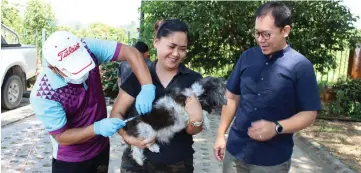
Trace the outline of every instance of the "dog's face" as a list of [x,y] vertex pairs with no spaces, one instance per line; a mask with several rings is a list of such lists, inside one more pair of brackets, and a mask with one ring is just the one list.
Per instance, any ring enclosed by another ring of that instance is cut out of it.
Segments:
[[210,113],[211,113],[212,110],[222,108],[222,106],[226,104],[226,99],[225,95],[226,89],[226,82],[224,79],[212,77],[205,77],[207,78],[202,78],[199,82],[199,84],[203,87],[204,91],[204,93],[198,97],[203,109]]

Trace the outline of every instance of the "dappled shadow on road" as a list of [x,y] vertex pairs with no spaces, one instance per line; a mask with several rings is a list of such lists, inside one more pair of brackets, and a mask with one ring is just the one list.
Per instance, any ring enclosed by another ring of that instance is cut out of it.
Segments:
[[[51,172],[51,167],[52,149],[49,135],[45,132],[43,127],[36,117],[32,116],[16,123],[10,124],[2,128],[1,157],[2,172],[7,173],[26,172],[24,173],[39,172]],[[220,116],[210,116],[211,127],[209,131],[204,131],[199,134],[194,136],[194,143],[193,147],[195,151],[194,158],[194,162],[195,172],[200,173],[218,173],[222,172],[222,162],[218,162],[213,155],[213,147],[216,137],[216,133],[218,126]],[[328,173],[333,171],[329,169],[329,164],[317,158],[318,153],[307,149],[307,146],[299,146],[295,140],[296,144],[292,161],[291,173]],[[120,137],[118,135],[114,135],[111,139],[111,146],[109,172],[115,173],[119,171],[122,153],[125,147],[120,141]]]
[[292,158],[291,173],[328,173],[327,170],[330,170],[321,167],[317,165],[316,164],[314,161],[309,158],[303,157],[298,157],[296,156]]
[[335,121],[317,120],[312,126],[306,129],[301,132],[301,136],[311,141],[314,141],[318,143],[328,152],[335,156],[339,159],[345,164],[356,172],[361,172],[361,159],[360,155],[361,151],[361,122],[349,122]]
[[25,119],[20,123],[11,124],[2,128],[1,143],[1,168],[3,173],[30,172],[36,171],[41,172],[51,172],[51,155],[52,149],[50,139],[40,123],[34,116],[29,118]]

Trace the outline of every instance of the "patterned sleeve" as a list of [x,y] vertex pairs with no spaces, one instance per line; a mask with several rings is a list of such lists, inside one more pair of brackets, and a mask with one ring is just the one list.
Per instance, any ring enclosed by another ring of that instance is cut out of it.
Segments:
[[45,127],[46,131],[53,135],[62,133],[63,132],[67,129],[67,121],[66,114],[62,106],[59,102],[40,97],[38,91],[34,85],[33,91],[31,93],[30,99],[30,103],[36,116],[42,123]]

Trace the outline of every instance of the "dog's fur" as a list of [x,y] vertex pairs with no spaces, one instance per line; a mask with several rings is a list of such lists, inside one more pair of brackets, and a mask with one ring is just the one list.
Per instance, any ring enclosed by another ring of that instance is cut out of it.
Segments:
[[[169,143],[174,134],[187,127],[187,121],[189,118],[185,110],[185,100],[194,93],[198,98],[203,110],[203,129],[207,130],[209,127],[209,120],[207,116],[209,114],[214,110],[221,107],[226,103],[225,92],[225,82],[223,79],[211,77],[207,77],[196,82],[189,88],[181,90],[180,88],[174,88],[164,96],[156,100],[153,106],[151,113],[140,118],[128,122],[125,128],[124,128],[128,135],[135,137],[142,137],[146,140],[153,139],[155,136],[156,142],[163,143]],[[143,149],[131,145],[133,159],[140,165],[143,165],[144,158]],[[153,152],[159,152],[159,146],[155,143],[148,146],[148,149]],[[131,111],[132,117],[137,115],[136,111]]]

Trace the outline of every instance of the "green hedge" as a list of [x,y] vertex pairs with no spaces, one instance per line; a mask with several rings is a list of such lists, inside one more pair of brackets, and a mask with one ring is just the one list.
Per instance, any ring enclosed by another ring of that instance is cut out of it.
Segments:
[[334,100],[329,103],[324,104],[324,108],[320,116],[338,118],[342,119],[361,120],[361,79],[349,79],[345,81],[340,81],[333,85],[332,87],[332,91],[335,96]]

